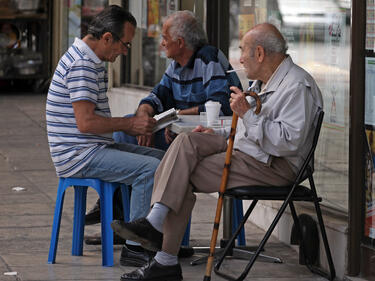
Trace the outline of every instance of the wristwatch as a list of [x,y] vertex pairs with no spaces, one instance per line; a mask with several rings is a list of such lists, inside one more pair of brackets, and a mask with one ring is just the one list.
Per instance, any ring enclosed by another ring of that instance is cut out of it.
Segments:
[[178,116],[181,110],[179,109],[178,110],[177,108],[176,113]]

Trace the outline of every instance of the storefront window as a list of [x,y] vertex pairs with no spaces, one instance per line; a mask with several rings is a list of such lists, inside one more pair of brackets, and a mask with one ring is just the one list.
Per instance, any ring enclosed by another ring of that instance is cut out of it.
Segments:
[[367,145],[365,146],[366,156],[365,192],[365,202],[364,206],[365,222],[364,236],[366,237],[365,242],[375,244],[375,172],[374,168],[375,158],[375,46],[374,42],[375,36],[375,7],[374,0],[367,0],[366,35],[366,39],[365,46],[366,50],[365,67],[365,124]]
[[87,33],[88,25],[95,15],[102,11],[108,4],[108,0],[67,0],[68,12],[68,46],[73,44],[75,38],[83,38]]
[[[348,208],[348,164],[349,142],[349,102],[350,44],[350,0],[231,0],[230,21],[230,38],[229,59],[234,68],[240,68],[239,56],[240,57],[239,43],[244,33],[256,24],[267,21],[276,25],[282,32],[288,43],[288,51],[294,62],[304,68],[315,78],[323,94],[325,117],[315,157],[315,171],[314,178],[319,195],[323,197],[324,204],[346,212]],[[248,87],[248,80],[243,72],[238,72],[243,86]]]
[[136,84],[134,85],[154,87],[160,80],[170,61],[161,50],[159,44],[160,44],[162,21],[164,17],[178,10],[178,3],[181,1],[173,0],[129,0],[129,10],[136,18],[138,23],[136,36],[133,40],[133,45],[130,56],[130,63],[130,72],[126,82],[124,83]]

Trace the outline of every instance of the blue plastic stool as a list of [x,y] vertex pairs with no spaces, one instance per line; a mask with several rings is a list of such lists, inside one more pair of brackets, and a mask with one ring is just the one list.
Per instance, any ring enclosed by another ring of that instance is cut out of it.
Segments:
[[101,228],[102,250],[102,266],[113,266],[113,231],[110,225],[113,219],[113,196],[116,189],[121,186],[124,215],[124,220],[129,222],[129,191],[127,186],[123,184],[105,182],[98,179],[90,178],[60,178],[57,194],[55,210],[51,238],[48,260],[49,265],[55,263],[58,242],[61,218],[65,193],[66,189],[72,185],[74,188],[74,218],[73,225],[72,256],[82,256],[83,252],[83,244],[84,230],[86,206],[87,188],[91,187],[95,189],[99,195],[100,201]]
[[183,239],[181,243],[182,246],[189,247],[190,232],[191,222],[191,218],[190,218],[187,226],[186,229]]
[[[242,200],[236,199],[233,200],[232,219],[232,233],[234,233],[241,221],[243,217],[243,207]],[[190,231],[191,223],[191,219],[190,217],[183,239],[181,245],[184,246],[188,247],[189,245]],[[246,246],[245,231],[243,227],[242,228],[237,238],[237,245],[240,246]]]

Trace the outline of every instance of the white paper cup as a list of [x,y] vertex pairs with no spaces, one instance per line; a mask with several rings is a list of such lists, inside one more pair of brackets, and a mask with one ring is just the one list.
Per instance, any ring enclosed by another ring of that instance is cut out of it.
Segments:
[[218,102],[209,101],[205,103],[207,119],[207,125],[210,126],[214,125],[218,123],[219,115],[221,106],[222,105]]
[[206,112],[200,112],[200,122],[206,122],[207,120],[207,116]]

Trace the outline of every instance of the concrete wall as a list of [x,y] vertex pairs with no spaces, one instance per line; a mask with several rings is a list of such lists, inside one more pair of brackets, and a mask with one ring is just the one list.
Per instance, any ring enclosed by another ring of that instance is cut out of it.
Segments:
[[125,115],[125,114],[129,114],[134,113],[138,106],[140,100],[149,94],[149,90],[135,88],[125,87],[120,87],[118,88],[111,88],[108,92],[109,103],[111,111],[113,117],[121,117]]
[[[324,214],[323,210],[323,217],[333,260],[334,262],[337,278],[341,280],[345,278],[346,271],[347,257],[348,224],[346,219],[330,214]],[[262,201],[257,204],[250,217],[249,220],[266,231],[273,220],[281,204],[280,202],[270,201]],[[273,235],[286,244],[290,244],[291,231],[293,224],[293,220],[288,207],[287,209],[281,218],[273,233]],[[322,240],[320,238],[320,262],[322,267],[328,271],[328,265]],[[298,216],[303,213],[310,215],[316,222],[317,220],[314,210],[300,206],[296,206]],[[244,204],[244,210],[246,211],[251,201],[246,201]]]

